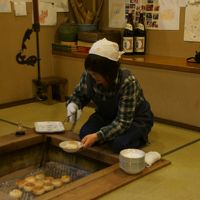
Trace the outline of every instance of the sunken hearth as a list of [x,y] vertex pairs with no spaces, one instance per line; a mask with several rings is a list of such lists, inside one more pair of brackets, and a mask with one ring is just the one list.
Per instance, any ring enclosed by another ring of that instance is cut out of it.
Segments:
[[46,177],[52,177],[55,179],[65,176],[70,177],[70,181],[51,191],[39,195],[35,195],[30,192],[25,192],[23,189],[23,194],[21,200],[64,200],[68,199],[73,200],[81,199],[84,200],[97,198],[143,176],[169,164],[169,161],[162,159],[152,167],[146,168],[139,174],[131,175],[124,173],[119,167],[118,155],[115,155],[103,146],[89,148],[76,153],[68,153],[59,148],[59,143],[65,140],[75,139],[75,134],[64,133],[47,135],[45,134],[37,134],[34,130],[29,129],[24,136],[17,136],[14,134],[7,135],[0,138],[0,155],[1,159],[0,170],[0,194],[1,200],[9,200],[9,192],[16,187],[16,181],[41,173]]
[[[68,184],[87,176],[93,173],[109,166],[109,164],[95,160],[86,156],[76,153],[71,154],[64,151],[58,147],[52,144],[52,140],[51,137],[46,137],[42,143],[36,144],[13,151],[1,155],[0,177],[0,193],[5,196],[9,196],[9,192],[18,187],[16,183],[20,180],[24,180],[28,177],[34,177],[38,174],[44,174],[45,177],[53,177],[54,180],[66,176],[70,178],[70,181],[65,184],[63,182],[61,186]],[[30,200],[34,199],[38,197],[38,195],[34,195],[31,191],[27,191],[23,189],[19,189],[23,192],[21,200]],[[56,187],[53,188],[56,189]]]

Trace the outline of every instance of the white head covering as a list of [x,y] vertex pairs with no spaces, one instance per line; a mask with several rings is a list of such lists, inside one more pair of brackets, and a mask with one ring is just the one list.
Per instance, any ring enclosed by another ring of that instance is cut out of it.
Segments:
[[119,47],[117,43],[110,41],[105,38],[104,38],[100,40],[99,40],[93,44],[89,51],[89,54],[95,54],[109,59],[114,61],[118,61],[119,60],[121,56],[124,52],[119,51]]

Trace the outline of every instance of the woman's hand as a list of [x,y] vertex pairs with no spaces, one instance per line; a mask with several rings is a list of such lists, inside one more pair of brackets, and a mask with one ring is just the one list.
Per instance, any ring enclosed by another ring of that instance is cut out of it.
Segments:
[[97,140],[98,142],[98,138],[97,133],[91,133],[93,134],[86,135],[81,141],[83,145],[84,148],[91,147]]

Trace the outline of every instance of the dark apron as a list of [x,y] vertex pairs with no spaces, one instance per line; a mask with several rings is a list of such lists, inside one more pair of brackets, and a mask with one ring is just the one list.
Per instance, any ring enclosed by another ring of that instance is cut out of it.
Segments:
[[[119,99],[119,89],[122,82],[131,74],[128,70],[123,70],[121,74],[119,84],[112,90],[116,91],[114,95],[105,101],[101,99],[97,96],[93,90],[92,85],[93,80],[89,75],[88,86],[88,93],[91,99],[96,106],[96,111],[89,119],[86,123],[81,129],[80,134],[81,139],[86,135],[97,131],[103,126],[110,124],[116,117],[118,111]],[[145,99],[139,103],[136,107],[134,115],[134,119],[132,124],[129,129],[122,134],[113,139],[113,146],[115,142],[119,143],[116,148],[114,147],[112,148],[116,151],[126,148],[138,147],[144,145],[148,140],[148,134],[151,129],[153,125],[153,115],[151,111],[149,103]],[[123,143],[121,148],[121,143]]]

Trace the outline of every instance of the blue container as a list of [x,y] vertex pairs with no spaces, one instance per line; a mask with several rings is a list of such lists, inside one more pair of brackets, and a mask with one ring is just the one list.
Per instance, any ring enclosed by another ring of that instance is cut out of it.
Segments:
[[97,24],[78,24],[78,32],[88,32],[97,31]]
[[63,25],[62,23],[58,29],[58,36],[60,41],[75,42],[77,41],[78,27],[78,25],[77,24],[63,23]]

